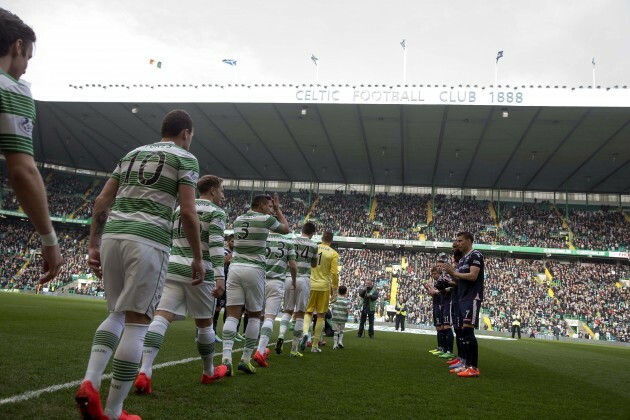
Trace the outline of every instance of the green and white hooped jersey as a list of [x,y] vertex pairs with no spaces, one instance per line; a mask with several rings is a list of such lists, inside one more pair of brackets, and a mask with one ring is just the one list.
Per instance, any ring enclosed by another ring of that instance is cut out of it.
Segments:
[[190,153],[171,142],[159,142],[140,147],[130,152],[120,160],[111,177],[119,182],[116,199],[104,230],[103,238],[129,239],[150,245],[168,252],[170,250],[173,214],[180,184],[189,185],[195,188],[199,177],[199,166],[196,158]]
[[288,273],[288,260],[296,260],[295,246],[292,238],[278,234],[272,233],[267,237],[266,256],[266,279],[284,281],[286,273]]
[[[217,280],[224,279],[224,254],[223,243],[226,218],[225,211],[210,201],[202,199],[197,199],[195,204],[200,223],[201,248],[206,270],[204,282],[213,283]],[[167,279],[175,281],[191,283],[192,275],[191,265],[193,258],[192,250],[185,235],[181,220],[180,208],[178,207],[175,212],[174,217],[171,254],[169,260]]]
[[297,276],[300,277],[310,277],[311,273],[311,263],[312,259],[317,257],[318,251],[318,245],[309,238],[300,236],[293,239],[296,248]]
[[266,269],[266,253],[267,239],[270,232],[278,232],[281,225],[275,217],[250,210],[246,213],[238,216],[234,223],[234,246],[233,257],[231,265],[248,265]]
[[32,136],[36,114],[35,104],[28,84],[16,80],[4,71],[0,70],[0,152],[15,152],[24,153],[33,156],[33,147]]

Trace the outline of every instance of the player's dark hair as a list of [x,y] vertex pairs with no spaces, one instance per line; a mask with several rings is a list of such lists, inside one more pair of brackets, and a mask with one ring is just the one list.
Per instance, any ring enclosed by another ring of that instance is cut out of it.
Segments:
[[474,242],[474,235],[471,233],[467,231],[461,231],[463,232],[458,232],[456,236],[459,237],[461,236],[468,240],[472,243]]
[[22,55],[26,55],[26,48],[37,40],[32,28],[27,25],[16,15],[7,10],[0,8],[0,57],[4,57],[8,54],[10,46],[20,39],[22,40],[25,48],[22,52]]
[[260,194],[255,196],[254,197],[251,204],[251,209],[259,208],[264,202],[273,200],[271,196],[269,195],[264,194]]
[[316,226],[314,223],[310,222],[306,222],[303,226],[302,229],[302,233],[308,235],[314,235],[317,230]]
[[333,239],[333,232],[331,231],[325,231],[322,235],[322,242],[328,243],[332,243]]
[[173,110],[166,114],[162,122],[161,131],[162,138],[170,138],[177,137],[181,132],[183,130],[187,129],[192,132],[193,130],[193,123],[189,114],[183,110]]
[[204,175],[198,180],[197,187],[200,194],[205,194],[209,192],[213,188],[220,188],[221,184],[223,183],[223,179],[214,175]]
[[228,241],[234,239],[234,234],[230,234],[226,236],[225,240]]
[[347,292],[347,287],[343,285],[338,287],[338,294],[341,295],[345,295]]
[[440,271],[439,270],[437,266],[433,266],[435,267],[431,267],[430,271],[431,273],[436,272],[436,273]]

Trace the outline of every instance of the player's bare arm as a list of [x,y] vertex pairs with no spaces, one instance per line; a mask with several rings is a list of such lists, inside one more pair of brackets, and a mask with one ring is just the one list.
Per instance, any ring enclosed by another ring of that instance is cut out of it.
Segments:
[[296,285],[297,273],[297,263],[293,260],[289,260],[288,263],[291,276],[292,285],[292,289],[295,289]]
[[278,221],[281,225],[277,232],[282,234],[286,234],[290,232],[288,223],[286,219],[281,210],[279,203],[279,198],[277,193],[274,193],[272,204],[274,212]]
[[180,210],[180,216],[182,225],[193,255],[193,261],[191,265],[192,271],[192,285],[202,284],[205,275],[205,266],[203,262],[200,237],[199,221],[195,205],[196,189],[191,185],[180,184],[179,188]]
[[95,200],[92,215],[92,220],[90,228],[90,235],[88,247],[88,265],[94,272],[98,278],[102,278],[102,273],[100,257],[100,251],[101,239],[103,232],[111,207],[115,200],[119,185],[116,179],[110,178],[99,195]]

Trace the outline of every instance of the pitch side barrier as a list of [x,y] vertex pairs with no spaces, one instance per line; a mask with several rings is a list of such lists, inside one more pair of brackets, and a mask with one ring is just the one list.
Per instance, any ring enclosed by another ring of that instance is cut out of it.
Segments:
[[[73,219],[65,216],[59,217],[55,216],[51,216],[50,219],[54,222],[66,223],[78,225],[85,225],[89,226],[91,223],[91,218],[86,220],[84,219]],[[28,216],[24,213],[16,211],[2,210],[0,208],[0,215],[22,218],[28,218]]]
[[[575,249],[577,250],[550,248],[545,248],[501,245],[479,244],[475,243],[473,248],[483,251],[490,251],[494,253],[535,254],[547,256],[553,255],[560,256],[579,256],[603,258],[618,259],[630,259],[630,252],[603,251]],[[334,240],[341,245],[373,245],[402,247],[427,251],[436,250],[445,250],[450,251],[452,248],[452,242],[425,241],[413,240],[370,238],[344,237],[336,236]],[[317,241],[321,240],[321,236],[312,238]]]

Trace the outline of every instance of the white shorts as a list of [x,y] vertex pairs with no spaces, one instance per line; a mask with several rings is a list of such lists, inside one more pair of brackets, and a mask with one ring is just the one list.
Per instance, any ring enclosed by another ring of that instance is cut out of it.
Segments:
[[265,294],[264,315],[269,314],[275,317],[280,311],[282,300],[284,296],[284,292],[285,286],[284,282],[279,280],[266,280],[265,290]]
[[336,322],[334,323],[333,324],[333,330],[337,332],[343,332],[345,327],[345,322],[341,323]]
[[228,274],[228,278],[226,284],[226,306],[245,306],[248,311],[255,312],[262,311],[264,305],[265,291],[265,280],[266,274],[264,269],[251,266],[231,264]]
[[285,286],[284,309],[287,310],[291,310],[295,312],[305,312],[307,306],[310,293],[310,277],[297,277],[296,285],[295,289],[292,288],[290,276],[285,281]]
[[181,320],[186,318],[187,313],[190,318],[197,319],[213,319],[216,299],[211,295],[215,287],[215,283],[203,283],[199,285],[192,285],[189,283],[171,280],[167,279],[164,286],[162,296],[156,309],[169,312],[175,315],[175,319]]
[[156,306],[160,299],[166,276],[169,257],[169,253],[148,245],[135,241],[122,239],[104,238],[101,243],[100,253],[103,272],[103,282],[110,312],[122,312],[129,311],[147,315],[152,320]]

